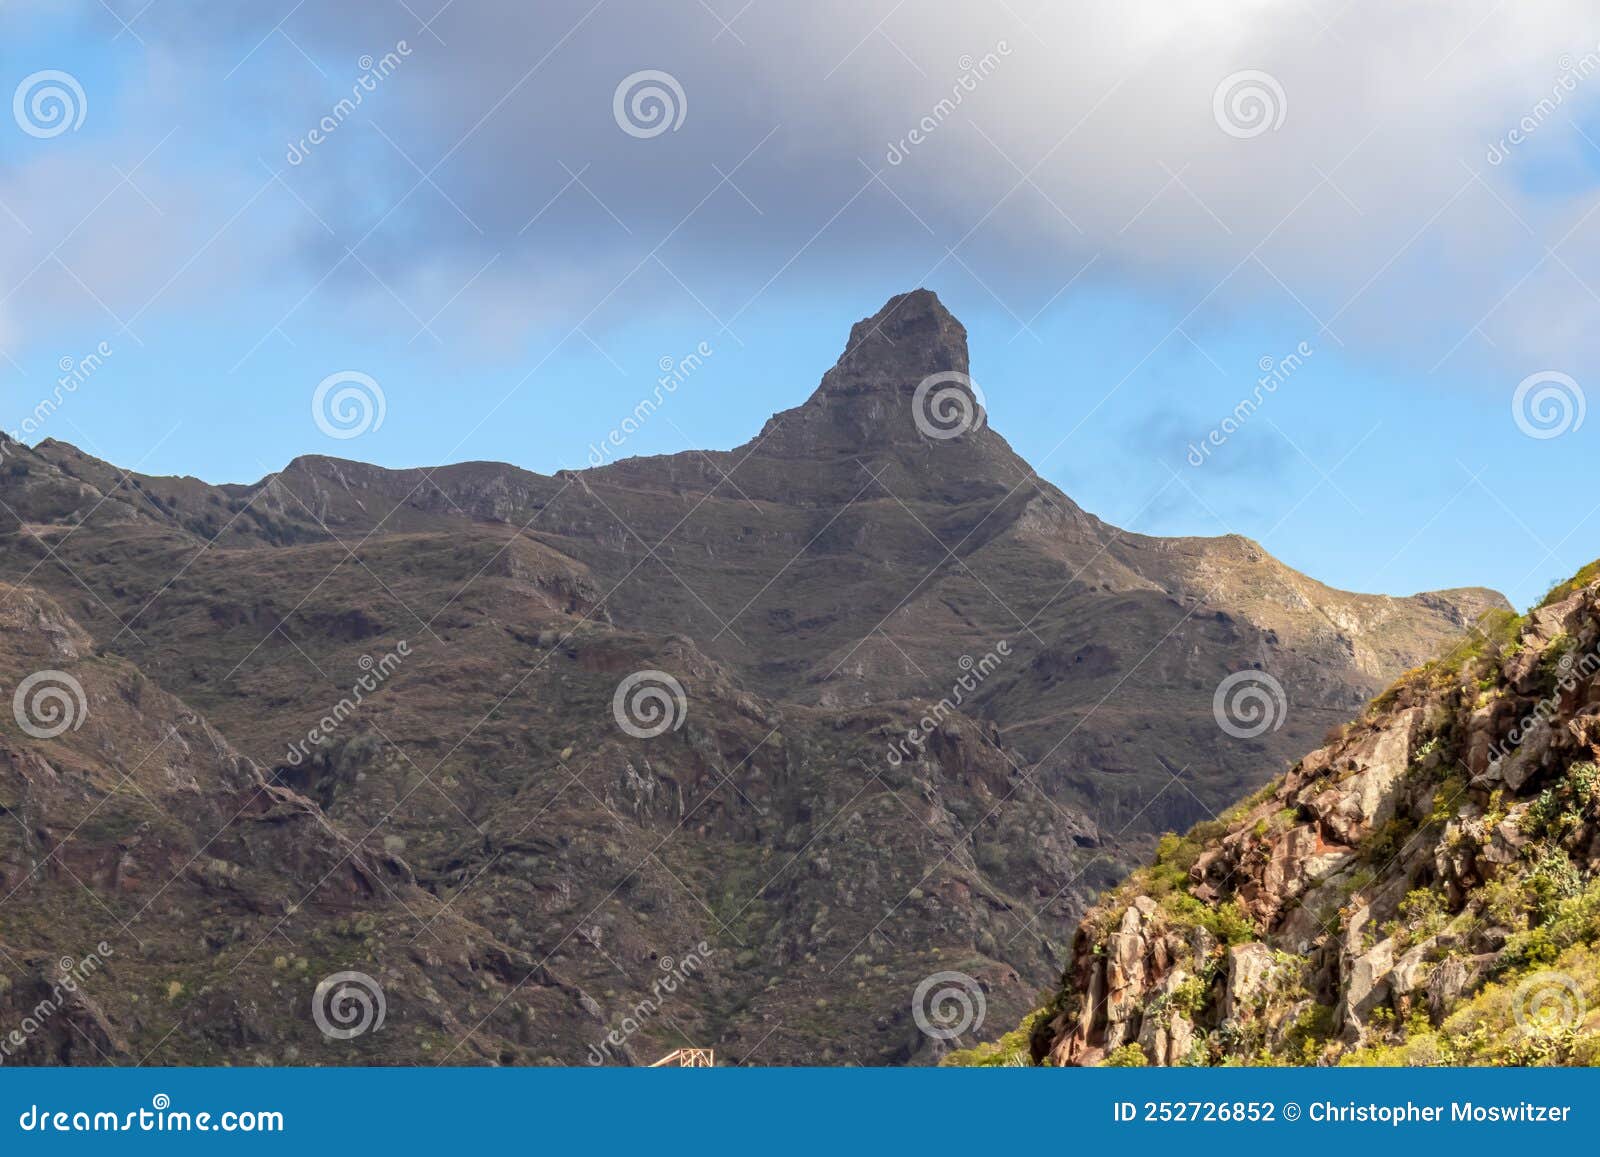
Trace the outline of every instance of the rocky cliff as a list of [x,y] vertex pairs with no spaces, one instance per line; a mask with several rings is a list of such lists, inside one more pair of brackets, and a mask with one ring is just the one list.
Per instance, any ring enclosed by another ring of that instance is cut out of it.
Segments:
[[1503,615],[1445,657],[1407,675],[1266,789],[1213,822],[1162,840],[1154,864],[1136,873],[1085,914],[1058,999],[1027,1023],[1032,1058],[1054,1064],[1597,1063],[1600,1053],[1600,879],[1600,588],[1590,568],[1523,619]]

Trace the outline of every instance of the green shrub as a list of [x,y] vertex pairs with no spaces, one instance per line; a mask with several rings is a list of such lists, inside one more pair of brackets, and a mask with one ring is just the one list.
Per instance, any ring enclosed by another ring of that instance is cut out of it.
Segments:
[[1131,1043],[1119,1047],[1106,1056],[1102,1063],[1103,1067],[1146,1067],[1149,1062],[1143,1050],[1138,1044]]
[[1048,1010],[1040,1008],[1026,1016],[1018,1028],[1001,1036],[997,1041],[981,1043],[969,1049],[953,1051],[940,1060],[940,1067],[1020,1067],[1031,1066],[1030,1037],[1042,1018],[1048,1017]]
[[1570,579],[1553,587],[1538,605],[1544,607],[1563,600],[1581,588],[1600,578],[1600,560],[1596,560],[1583,567]]
[[1198,976],[1191,976],[1182,981],[1173,991],[1167,1004],[1172,1010],[1192,1019],[1204,1007],[1207,997],[1207,987],[1204,979]]
[[1362,860],[1370,864],[1386,864],[1400,852],[1416,829],[1415,822],[1406,817],[1397,816],[1368,834],[1361,842],[1357,850]]

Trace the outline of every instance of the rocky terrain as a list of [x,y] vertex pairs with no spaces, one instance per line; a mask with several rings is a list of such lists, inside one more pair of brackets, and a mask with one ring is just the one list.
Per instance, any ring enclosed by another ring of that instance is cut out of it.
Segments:
[[1600,567],[1590,567],[1524,618],[1498,616],[1461,647],[1403,678],[1280,779],[1218,820],[1162,841],[1154,863],[1111,892],[1084,917],[1060,994],[1016,1033],[965,1058],[982,1064],[1020,1055],[1051,1064],[1600,1064],[1600,768]]
[[[1394,598],[1338,592],[1294,572],[1245,539],[1153,539],[1112,528],[1037,477],[971,403],[965,333],[931,293],[916,291],[862,322],[816,391],[740,448],[626,460],[549,477],[490,462],[401,471],[314,456],[250,486],[140,476],[57,441],[0,447],[0,685],[18,695],[34,674],[64,675],[70,728],[0,726],[0,950],[0,1036],[31,1018],[68,957],[98,966],[2,1059],[80,1063],[634,1063],[684,1045],[715,1045],[727,1062],[892,1064],[935,1061],[949,1046],[916,1026],[910,996],[924,976],[960,969],[984,989],[990,1025],[1018,1022],[1071,961],[1070,935],[1086,904],[1154,848],[1159,832],[1184,828],[1260,785],[1394,678],[1442,649],[1504,599],[1479,589]],[[322,1031],[310,1014],[322,980],[347,970],[365,973],[383,993],[384,1025],[348,1039]],[[1245,672],[1282,686],[1282,709],[1243,738],[1218,726],[1217,686]],[[952,434],[917,412],[919,384],[955,380],[966,423]]]

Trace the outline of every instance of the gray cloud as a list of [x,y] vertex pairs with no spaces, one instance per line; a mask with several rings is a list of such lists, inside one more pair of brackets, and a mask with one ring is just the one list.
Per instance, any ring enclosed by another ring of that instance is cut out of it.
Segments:
[[[1600,40],[1583,4],[1562,0],[1514,11],[1487,2],[1447,5],[1238,3],[1179,7],[1150,0],[1084,3],[818,0],[806,5],[553,0],[532,4],[367,0],[301,6],[160,1],[135,21],[145,62],[118,98],[148,144],[183,126],[148,165],[151,181],[180,188],[198,180],[214,206],[242,204],[273,166],[304,207],[274,186],[244,228],[227,231],[173,290],[174,304],[235,268],[323,287],[348,306],[397,297],[424,319],[464,291],[488,337],[511,339],[531,325],[605,324],[661,294],[695,298],[730,325],[770,286],[846,275],[873,254],[905,268],[905,283],[953,276],[976,279],[1021,321],[1033,317],[1093,257],[1088,283],[1113,282],[1190,311],[1197,327],[1244,309],[1290,310],[1349,345],[1447,374],[1490,358],[1527,369],[1572,363],[1593,352],[1591,266],[1600,231],[1588,178],[1539,187],[1517,177],[1520,156],[1578,173],[1589,145],[1574,129],[1600,75],[1580,79],[1558,108],[1537,112]],[[613,121],[613,89],[641,68],[671,72],[688,99],[682,129],[641,141]],[[1283,124],[1245,140],[1218,127],[1215,96],[1225,77],[1261,71]],[[299,165],[284,155],[356,83],[363,54],[379,57],[404,40],[410,55]],[[60,215],[29,201],[36,237],[4,250],[7,263],[30,265]],[[1542,118],[1508,165],[1490,166],[1485,152],[1525,116]],[[223,221],[201,210],[166,251],[191,252]],[[171,272],[134,245],[125,260],[159,287]],[[146,214],[121,200],[102,211],[108,234]],[[7,202],[39,177],[25,167],[0,177]],[[88,4],[82,19],[118,30],[100,4]],[[16,325],[29,307],[13,300],[4,308]]]

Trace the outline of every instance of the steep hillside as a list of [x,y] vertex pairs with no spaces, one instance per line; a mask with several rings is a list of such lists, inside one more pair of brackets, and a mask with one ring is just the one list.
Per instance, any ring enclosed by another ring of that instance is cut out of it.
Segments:
[[[205,664],[214,640],[173,618],[186,604],[231,625],[242,618],[257,626],[250,666],[270,680],[297,679],[305,664],[284,635],[314,656],[326,622],[267,633],[323,599],[317,582],[336,567],[353,572],[371,606],[329,608],[332,617],[363,614],[389,632],[435,628],[434,615],[464,615],[480,581],[503,573],[514,544],[540,554],[535,570],[559,572],[557,600],[575,583],[579,615],[654,636],[685,634],[751,691],[782,701],[837,708],[945,695],[956,660],[1009,642],[1014,656],[966,709],[993,722],[1051,799],[1146,847],[1150,834],[1192,823],[1260,784],[1265,769],[1295,757],[1405,669],[1435,654],[1503,598],[1479,589],[1394,598],[1337,591],[1297,573],[1242,537],[1154,539],[1104,524],[1032,472],[974,405],[932,415],[937,389],[915,406],[919,383],[965,377],[969,367],[965,331],[930,292],[900,295],[854,328],[844,354],[805,403],[774,416],[758,436],[738,449],[632,459],[550,478],[492,462],[396,471],[328,458],[304,458],[251,487],[130,475],[57,442],[11,453],[12,469],[32,472],[0,479],[0,506],[25,524],[9,574],[19,580],[40,565],[78,617],[107,626],[122,646],[236,729],[223,701],[240,687],[196,682],[172,666]],[[1260,668],[1283,686],[1291,709],[1246,743],[1220,732],[1212,719],[1212,695],[1223,677]],[[429,561],[412,567],[384,545],[416,543]],[[142,651],[148,633],[170,654],[159,663]],[[477,565],[440,566],[459,551]],[[1184,788],[1164,791],[1182,766]]]
[[[447,909],[383,843],[352,839],[332,824],[313,801],[268,779],[189,707],[156,687],[130,663],[98,652],[92,639],[49,599],[28,588],[0,586],[0,675],[16,695],[15,728],[0,737],[0,1064],[426,1063],[429,1059],[476,1063],[567,1057],[572,1043],[603,1033],[598,1011],[581,990]],[[319,981],[355,966],[370,974],[385,994],[388,1031],[339,1042],[320,1033],[311,1012]]]
[[[500,945],[581,993],[583,1015],[559,1039],[500,1031],[473,1056],[582,1063],[607,1028],[631,1017],[636,1027],[601,1059],[625,1062],[706,1040],[759,1062],[925,1063],[948,1046],[917,1030],[908,999],[924,976],[958,968],[984,985],[992,1023],[1017,1019],[1068,964],[1069,935],[1085,904],[1154,846],[1155,837],[1253,789],[1396,674],[1433,654],[1503,599],[1478,589],[1396,598],[1338,592],[1294,572],[1243,538],[1157,540],[1109,527],[1037,477],[988,424],[970,389],[965,332],[930,292],[899,296],[861,324],[816,391],[739,449],[634,459],[550,478],[492,462],[403,471],[311,456],[251,486],[133,475],[58,442],[0,447],[0,578],[49,600],[91,637],[94,662],[121,663],[204,714],[270,786],[303,801],[333,837],[403,871],[462,927],[447,940]],[[249,938],[254,924],[192,892],[172,917],[241,929],[210,970],[183,982],[250,1002],[241,980],[270,949]],[[1219,727],[1213,697],[1233,676],[1275,681],[1288,708],[1242,738]],[[408,903],[368,912],[382,954],[351,950],[350,968],[384,968],[395,944],[430,943]],[[139,759],[108,730],[82,801],[102,815],[125,807],[113,769]],[[638,1018],[665,965],[694,952],[704,964],[661,1014]],[[0,929],[0,948],[74,952],[44,916]],[[88,823],[63,847],[114,860],[117,834]],[[630,687],[668,718],[665,728],[629,727]],[[15,687],[35,672],[24,649],[0,667],[0,687]],[[178,1034],[159,1059],[180,1062],[215,1055]],[[315,915],[297,908],[273,936],[315,936]],[[386,1042],[406,1061],[438,1055],[433,1038]],[[19,750],[55,763],[59,738],[14,737]],[[12,903],[46,903],[25,887]],[[928,382],[955,392],[928,402]]]
[[[1036,990],[1005,957],[1030,963],[1040,940],[1012,949],[1013,916],[1058,893],[1084,903],[1096,883],[1092,824],[1024,806],[1021,775],[986,728],[957,713],[930,731],[916,760],[882,764],[882,745],[917,726],[912,708],[781,711],[738,689],[685,639],[654,644],[601,627],[590,634],[530,625],[522,666],[550,664],[534,715],[509,695],[515,678],[490,658],[466,665],[435,643],[343,644],[344,699],[301,688],[288,697],[322,714],[308,725],[278,690],[252,734],[265,749],[276,726],[275,764],[261,768],[30,588],[0,588],[0,681],[21,694],[15,725],[0,742],[0,807],[16,822],[0,828],[0,958],[15,975],[0,1015],[21,1026],[55,981],[53,962],[107,945],[102,973],[85,986],[103,1054],[203,1064],[241,1055],[277,1063],[340,1062],[638,1063],[687,1042],[712,1041],[735,1058],[765,1041],[769,1059],[905,1063],[927,1049],[903,998],[924,975],[953,965],[982,980],[995,1007],[1019,1016]],[[307,1015],[318,980],[350,969],[375,977],[386,996],[390,1029],[359,1047],[331,1052]],[[676,671],[694,706],[673,731],[638,737],[620,730],[611,705],[622,675],[664,668]],[[60,1020],[19,1057],[97,1064]],[[436,734],[505,697],[505,716],[484,718],[468,751],[440,767],[459,738]],[[656,983],[685,957],[695,972],[658,1016]],[[506,644],[465,631],[452,637],[478,654]],[[1013,895],[999,879],[1035,880]]]
[[[1350,724],[1262,792],[1215,822],[1162,841],[1155,864],[1136,873],[1084,916],[1063,990],[1052,1008],[1028,1020],[1032,1057],[1058,1064],[1321,1064],[1600,1064],[1600,735],[1600,584],[1585,572],[1524,619],[1507,617],[1439,661],[1404,677]],[[991,1048],[975,1059],[992,1061],[1005,1050]]]

